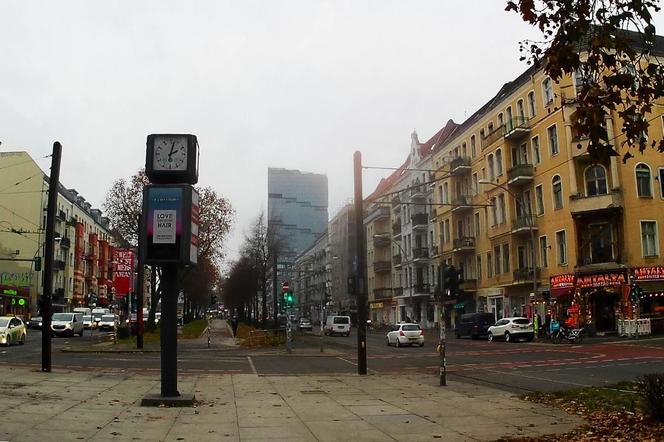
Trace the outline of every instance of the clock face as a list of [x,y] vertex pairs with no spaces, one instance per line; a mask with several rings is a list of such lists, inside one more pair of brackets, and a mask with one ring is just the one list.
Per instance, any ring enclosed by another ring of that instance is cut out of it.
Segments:
[[165,136],[163,137],[156,137],[154,141],[154,153],[153,164],[155,170],[162,170],[183,171],[187,169],[187,156],[188,152],[187,137],[183,136]]

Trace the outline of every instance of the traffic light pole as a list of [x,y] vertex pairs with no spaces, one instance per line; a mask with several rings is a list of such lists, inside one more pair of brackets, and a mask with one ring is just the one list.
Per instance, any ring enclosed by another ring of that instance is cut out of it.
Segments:
[[356,235],[356,268],[354,269],[356,273],[356,278],[355,291],[358,309],[358,331],[357,335],[358,353],[358,374],[363,375],[367,375],[367,358],[366,337],[367,315],[367,298],[365,280],[366,261],[365,240],[365,235],[363,219],[362,171],[361,158],[361,152],[357,151],[354,154],[354,200]]

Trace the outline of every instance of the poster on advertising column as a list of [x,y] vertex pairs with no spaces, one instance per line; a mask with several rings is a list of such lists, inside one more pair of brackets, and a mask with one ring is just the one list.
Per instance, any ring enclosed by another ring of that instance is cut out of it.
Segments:
[[183,186],[147,186],[144,195],[146,238],[146,262],[177,262],[180,258],[183,227]]

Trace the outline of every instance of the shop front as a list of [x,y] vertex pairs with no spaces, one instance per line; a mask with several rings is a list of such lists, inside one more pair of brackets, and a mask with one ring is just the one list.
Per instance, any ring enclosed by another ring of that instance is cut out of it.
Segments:
[[478,289],[477,294],[477,301],[478,303],[477,312],[482,312],[493,313],[495,321],[511,314],[504,314],[509,311],[509,306],[507,302],[504,289],[499,287],[492,287],[490,288]]
[[33,276],[33,272],[2,272],[0,275],[0,316],[19,316],[28,319],[30,310],[30,289]]
[[664,334],[664,266],[653,266],[651,267],[643,267],[633,268],[631,272],[632,280],[633,284],[639,288],[640,295],[638,301],[638,317],[644,319],[649,319],[652,334]]

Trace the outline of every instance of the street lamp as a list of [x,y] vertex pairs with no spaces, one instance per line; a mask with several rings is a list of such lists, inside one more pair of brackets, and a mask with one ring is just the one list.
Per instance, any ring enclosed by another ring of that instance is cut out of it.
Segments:
[[[535,248],[536,244],[535,242],[534,219],[531,212],[530,206],[525,204],[524,199],[518,197],[503,184],[498,184],[486,179],[480,179],[477,183],[482,184],[490,185],[503,190],[509,194],[521,207],[522,211],[527,218],[529,225],[532,245],[531,252],[531,259],[533,275],[533,298],[537,292],[537,286],[538,278],[537,280],[536,261]],[[532,304],[533,323],[535,320],[534,304]]]

